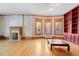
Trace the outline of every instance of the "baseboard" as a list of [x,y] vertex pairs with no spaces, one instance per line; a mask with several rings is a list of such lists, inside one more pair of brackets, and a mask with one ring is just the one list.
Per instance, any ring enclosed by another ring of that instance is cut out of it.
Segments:
[[[31,37],[22,37],[22,39],[45,39],[45,36],[33,36]],[[58,35],[54,35],[54,37],[53,35],[51,39],[63,39],[65,37]]]
[[22,39],[44,39],[46,37],[41,37],[43,36],[39,37],[22,37]]
[[22,37],[22,39],[32,39],[32,37]]
[[[33,36],[31,37],[22,37],[22,39],[45,39],[45,36]],[[53,35],[51,39],[63,39],[65,37],[58,35]],[[9,39],[9,37],[0,36],[0,39]]]

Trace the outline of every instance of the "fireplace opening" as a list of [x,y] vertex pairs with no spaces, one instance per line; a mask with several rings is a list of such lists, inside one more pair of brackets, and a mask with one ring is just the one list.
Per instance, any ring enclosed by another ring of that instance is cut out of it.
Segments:
[[18,33],[12,33],[12,39],[14,40],[18,40]]

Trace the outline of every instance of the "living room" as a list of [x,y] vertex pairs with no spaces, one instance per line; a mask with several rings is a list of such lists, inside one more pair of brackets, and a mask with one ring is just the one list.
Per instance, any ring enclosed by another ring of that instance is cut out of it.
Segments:
[[[79,26],[77,22],[79,22],[77,19],[79,19],[79,4],[77,3],[12,3],[14,4],[10,3],[4,3],[0,4],[0,47],[1,45],[0,51],[0,55],[3,56],[20,56],[18,55],[23,56],[79,56],[79,38],[78,40],[79,36],[78,35],[79,31],[76,29],[79,29],[79,28],[76,28]],[[67,41],[64,43],[56,44],[56,42],[59,43],[61,39],[61,41]],[[50,42],[53,40],[55,40],[55,42]],[[8,53],[6,52],[9,51]],[[75,53],[74,51],[75,49]],[[77,24],[74,24],[75,23]],[[56,41],[57,40],[59,41]],[[65,47],[66,46],[68,47]]]

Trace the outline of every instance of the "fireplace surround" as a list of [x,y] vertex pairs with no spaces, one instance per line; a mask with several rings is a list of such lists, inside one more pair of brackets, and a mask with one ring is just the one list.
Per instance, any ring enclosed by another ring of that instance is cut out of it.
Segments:
[[22,36],[22,27],[10,27],[10,40],[21,40]]

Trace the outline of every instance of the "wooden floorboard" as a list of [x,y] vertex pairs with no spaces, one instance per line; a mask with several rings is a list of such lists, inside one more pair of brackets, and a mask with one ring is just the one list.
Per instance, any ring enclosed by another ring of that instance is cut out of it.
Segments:
[[52,52],[50,49],[50,45],[47,44],[47,40],[45,39],[31,39],[27,40],[29,39],[23,39],[25,40],[16,41],[4,40],[0,40],[0,56],[79,56],[79,45],[74,44],[70,43],[70,52],[68,52],[66,47],[51,47],[53,48]]

